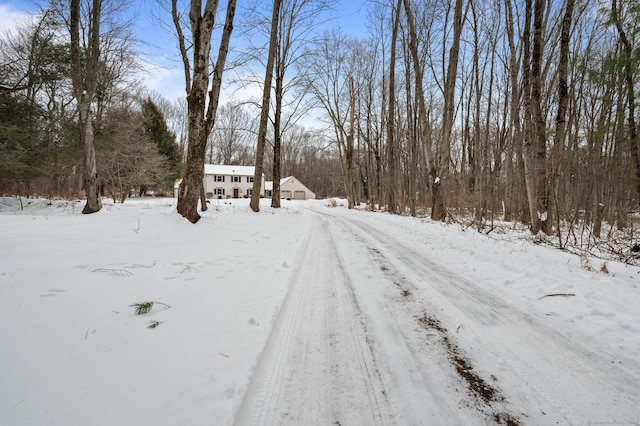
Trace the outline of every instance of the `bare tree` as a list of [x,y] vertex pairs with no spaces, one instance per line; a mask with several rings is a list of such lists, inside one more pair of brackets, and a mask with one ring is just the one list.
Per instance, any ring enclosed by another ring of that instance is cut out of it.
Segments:
[[255,126],[258,123],[246,109],[246,104],[240,103],[227,103],[219,108],[215,125],[212,133],[210,136],[207,149],[207,163],[249,165],[244,163],[249,156],[248,153],[255,141],[254,137],[257,133]]
[[185,98],[180,97],[175,99],[163,112],[167,121],[167,123],[171,131],[176,135],[183,158],[186,158],[186,153],[188,134],[188,124],[187,109],[188,111],[187,103]]
[[[208,137],[213,128],[219,99],[223,72],[226,61],[235,16],[236,0],[228,0],[224,28],[222,34],[217,58],[213,70],[210,69],[211,39],[219,0],[207,0],[203,8],[202,0],[190,0],[189,19],[192,38],[190,47],[188,47],[183,29],[182,14],[178,11],[177,0],[172,0],[171,7],[173,21],[177,32],[180,51],[184,68],[188,113],[188,136],[187,157],[182,181],[179,188],[177,211],[189,221],[195,223],[201,218],[197,210],[198,200],[202,198],[205,154]],[[191,49],[192,61],[188,58]],[[201,208],[206,209],[205,202]]]
[[[100,194],[95,152],[94,137],[94,132],[91,114],[91,105],[94,99],[98,82],[98,68],[100,57],[100,27],[102,4],[102,0],[93,0],[91,8],[89,12],[90,18],[82,27],[88,27],[88,43],[84,46],[85,52],[81,54],[81,40],[84,35],[81,28],[81,0],[71,0],[70,9],[71,59],[71,71],[74,95],[77,101],[80,136],[83,146],[84,159],[83,182],[87,200],[82,212],[84,214],[94,213],[100,210],[102,206]],[[86,60],[82,58],[86,55]]]
[[388,110],[386,126],[387,136],[387,152],[388,174],[387,202],[388,210],[393,213],[397,213],[398,205],[397,199],[398,195],[398,177],[399,169],[398,152],[396,137],[396,100],[395,85],[396,77],[395,73],[396,59],[396,47],[400,18],[400,9],[402,0],[398,0],[397,4],[392,10],[393,27],[392,31],[390,51],[389,70],[388,99]]
[[507,179],[513,183],[508,187],[506,194],[506,199],[504,215],[506,220],[509,220],[514,212],[520,211],[519,205],[520,193],[519,189],[521,179],[518,179],[522,173],[519,172],[524,169],[522,150],[522,127],[519,113],[520,109],[521,90],[519,90],[520,85],[518,79],[520,68],[518,57],[518,49],[516,43],[516,28],[512,4],[511,0],[505,2],[506,34],[509,51],[508,79],[510,91],[510,98],[508,102],[509,108],[509,137],[511,142],[508,150]]
[[[303,78],[304,71],[303,67],[298,67],[296,75],[290,75],[289,70],[302,60],[304,56],[311,53],[307,47],[311,43],[314,31],[322,22],[321,14],[330,7],[328,0],[283,0],[279,16],[276,56],[274,62],[274,96],[275,100],[273,124],[274,129],[272,175],[273,182],[272,207],[280,207],[281,150],[282,136],[299,116],[298,112],[302,103],[305,94],[302,90],[295,94],[294,89],[300,86],[300,82]],[[289,107],[288,115],[284,117],[285,107]]]
[[[404,5],[407,18],[410,36],[409,41],[409,47],[415,75],[415,90],[417,98],[418,129],[419,135],[422,140],[424,160],[426,171],[426,175],[432,180],[436,178],[433,173],[434,167],[432,162],[431,149],[430,130],[431,124],[429,121],[427,113],[427,105],[425,100],[423,84],[424,74],[424,70],[419,53],[416,26],[410,0],[404,0]],[[433,182],[427,182],[429,186]]]
[[259,211],[260,192],[262,181],[264,155],[269,115],[270,95],[271,91],[274,65],[277,46],[277,39],[279,16],[282,0],[274,0],[271,23],[271,27],[267,65],[266,66],[261,111],[255,162],[254,179],[250,204],[251,209],[255,212]]
[[[544,0],[526,0],[524,39],[523,72],[526,118],[524,153],[525,178],[532,233],[536,234],[540,231],[547,232],[547,200],[545,195],[546,125],[542,112],[541,104],[543,28]],[[533,17],[533,33],[531,38],[531,21]]]
[[[623,70],[625,88],[627,100],[626,108],[628,112],[627,116],[628,134],[628,138],[636,164],[636,193],[640,202],[640,143],[638,135],[638,127],[636,123],[636,116],[635,109],[636,105],[635,95],[636,85],[634,79],[634,71],[637,71],[637,50],[633,45],[631,40],[624,27],[623,22],[622,11],[618,5],[618,0],[612,0],[611,11],[611,18],[615,26],[618,33],[622,52],[620,56]],[[629,9],[635,8],[637,11],[639,6],[630,2]],[[636,27],[631,31],[637,33],[637,21],[635,21]]]
[[316,42],[315,48],[315,54],[305,58],[303,66],[307,69],[306,82],[307,89],[326,114],[327,119],[330,124],[341,165],[344,191],[351,207],[355,204],[355,196],[353,182],[354,175],[353,146],[356,132],[356,128],[351,128],[351,111],[355,106],[354,92],[350,89],[353,76],[353,65],[358,52],[358,44],[343,33],[336,31],[325,33],[324,38]]
[[458,66],[460,43],[464,20],[463,11],[463,0],[456,0],[454,8],[453,25],[453,38],[449,53],[448,64],[444,84],[444,100],[442,130],[442,140],[440,152],[440,162],[433,186],[433,202],[431,216],[433,220],[444,220],[446,216],[444,197],[442,188],[444,179],[446,179],[450,169],[451,153],[451,144],[452,130],[454,118],[454,100]]
[[559,236],[561,231],[560,225],[559,192],[560,166],[563,156],[563,151],[566,135],[566,130],[567,112],[569,99],[568,84],[569,53],[570,43],[570,36],[575,0],[567,0],[566,5],[565,12],[562,22],[558,68],[558,102],[554,140],[552,155],[550,207],[549,212],[550,212],[549,223],[555,226]]

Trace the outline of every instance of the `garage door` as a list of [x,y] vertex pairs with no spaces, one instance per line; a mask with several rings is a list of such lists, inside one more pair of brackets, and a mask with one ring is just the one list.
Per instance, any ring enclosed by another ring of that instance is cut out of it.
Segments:
[[299,200],[304,200],[306,199],[306,195],[305,191],[295,191],[294,195],[294,199]]
[[288,199],[292,198],[292,191],[288,190],[283,190],[285,191],[281,191],[280,196],[282,198]]

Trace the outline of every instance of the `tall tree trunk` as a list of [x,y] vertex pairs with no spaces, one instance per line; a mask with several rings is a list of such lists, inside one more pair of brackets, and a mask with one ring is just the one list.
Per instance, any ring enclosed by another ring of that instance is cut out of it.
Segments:
[[388,209],[391,213],[396,213],[398,208],[397,203],[397,178],[398,180],[397,159],[395,133],[396,132],[395,125],[395,104],[396,100],[395,91],[395,75],[396,45],[399,25],[400,9],[402,0],[398,0],[397,6],[394,10],[394,22],[392,31],[390,51],[389,74],[388,99],[388,105],[386,129],[387,135],[387,153],[388,175],[387,201]]
[[[278,17],[278,33],[274,60],[275,76],[275,105],[273,127],[274,131],[273,148],[272,181],[272,194],[271,207],[279,209],[281,196],[280,191],[281,167],[281,156],[282,130],[281,121],[283,104],[285,71],[286,67],[285,61],[290,44],[291,21],[288,21],[289,26],[286,26],[287,21],[281,15],[279,10]],[[284,30],[286,34],[281,34]]]
[[542,113],[542,52],[544,40],[543,27],[545,0],[536,0],[534,7],[534,24],[532,58],[532,89],[531,93],[533,109],[533,126],[535,130],[533,151],[535,168],[535,187],[536,209],[538,216],[537,226],[531,230],[535,233],[542,231],[549,234],[548,215],[547,184],[546,147],[546,121]]
[[559,196],[559,171],[561,162],[563,157],[566,129],[566,120],[568,100],[568,77],[570,33],[572,21],[575,0],[567,0],[565,12],[562,23],[558,69],[558,104],[552,157],[550,209],[549,222],[552,226],[555,223],[560,242],[562,243],[560,221]]
[[[491,62],[489,72],[488,98],[485,115],[484,132],[483,138],[484,142],[484,182],[482,186],[481,196],[483,201],[483,210],[491,210],[491,219],[493,220],[496,209],[496,201],[495,196],[497,179],[495,177],[500,171],[502,167],[502,158],[504,151],[504,138],[499,135],[500,131],[496,128],[495,144],[492,150],[490,148],[492,127],[491,122],[493,114],[493,95],[495,76],[495,38],[493,44],[491,51]],[[491,151],[493,151],[493,162],[491,156]]]
[[[419,57],[417,38],[415,23],[411,7],[411,0],[404,0],[404,5],[407,17],[410,37],[409,42],[409,47],[413,63],[416,89],[418,116],[418,130],[422,144],[426,171],[427,176],[432,180],[435,178],[431,152],[430,127],[431,125],[428,119],[426,101],[425,101],[423,85],[424,71]],[[433,182],[427,181],[427,191]]]
[[97,212],[102,208],[95,152],[93,125],[91,115],[91,107],[97,87],[99,56],[101,9],[102,4],[101,0],[92,0],[91,19],[89,25],[89,44],[86,53],[86,66],[80,50],[80,11],[81,5],[80,0],[71,0],[70,7],[71,66],[72,81],[74,96],[77,102],[79,115],[80,138],[83,145],[83,185],[87,201],[81,213],[88,214]]
[[[476,203],[476,220],[482,219],[482,209],[480,199],[476,195],[481,189],[479,183],[480,141],[480,118],[481,112],[482,86],[480,76],[481,72],[479,63],[480,57],[479,39],[477,18],[475,8],[471,1],[471,14],[473,18],[473,45],[474,45],[472,62],[473,86],[475,94],[475,98],[473,102],[475,107],[473,123],[474,127],[473,135],[469,140],[469,191],[471,196]],[[469,101],[468,114],[471,113],[472,94],[469,94]]]
[[179,44],[184,66],[187,97],[188,129],[188,137],[187,156],[183,178],[179,188],[177,211],[190,222],[195,223],[201,218],[196,208],[201,197],[204,175],[204,168],[207,140],[214,124],[218,104],[223,71],[226,60],[235,14],[236,0],[228,0],[226,18],[212,80],[212,88],[208,93],[210,70],[209,71],[212,32],[214,27],[218,0],[207,0],[203,12],[201,0],[191,0],[189,16],[193,38],[193,69],[192,73],[177,9],[177,0],[172,0],[172,13],[179,40]]
[[447,179],[451,157],[451,141],[455,107],[454,102],[460,42],[463,25],[463,0],[456,0],[454,11],[453,34],[453,41],[449,53],[449,59],[444,87],[444,100],[442,130],[442,142],[440,154],[440,163],[433,187],[432,200],[432,209],[431,218],[434,220],[444,220],[446,217],[446,210],[443,189],[443,180]]
[[350,109],[350,127],[349,132],[346,137],[345,157],[346,171],[346,189],[349,209],[353,209],[355,205],[354,172],[353,174],[354,139],[356,127],[355,126],[355,115],[356,103],[353,76],[349,76]]
[[275,98],[275,107],[273,127],[274,129],[273,154],[272,177],[273,186],[272,191],[272,196],[271,207],[276,208],[280,208],[280,200],[281,196],[280,191],[281,167],[281,146],[282,138],[281,121],[283,98],[283,88],[284,72],[280,65],[276,67]]
[[[544,197],[544,184],[546,145],[546,127],[541,112],[541,84],[540,80],[542,51],[542,32],[543,0],[536,0],[532,11],[532,0],[526,0],[524,39],[523,72],[523,85],[525,93],[526,127],[525,133],[524,156],[525,179],[531,224],[530,229],[533,234],[546,230],[546,209]],[[533,45],[531,47],[531,20],[533,14]]]
[[510,61],[509,66],[509,78],[511,89],[511,98],[509,102],[509,113],[510,117],[512,141],[509,147],[507,181],[509,182],[507,192],[509,195],[505,206],[504,219],[508,221],[512,217],[514,212],[520,212],[520,180],[521,170],[523,166],[522,157],[522,131],[520,119],[520,105],[521,93],[519,89],[520,86],[518,81],[519,69],[518,56],[515,41],[515,33],[513,13],[511,0],[505,2],[506,7],[507,35]]
[[[413,89],[411,84],[405,84],[406,102],[407,129],[409,154],[407,180],[408,178],[407,191],[410,212],[411,216],[416,217],[417,192],[416,188],[418,156],[417,145],[417,123],[416,110],[417,108],[412,91]],[[408,83],[412,81],[412,66],[409,52],[405,52],[405,79]]]
[[637,62],[633,60],[634,50],[621,21],[617,0],[612,0],[612,15],[614,23],[619,34],[620,42],[622,46],[622,64],[627,100],[627,110],[628,136],[632,153],[636,167],[635,172],[636,176],[636,195],[638,199],[640,203],[640,141],[638,137],[638,131],[635,114],[635,94],[634,73],[637,69]]
[[[604,131],[597,131],[588,139],[592,141],[590,144],[590,155],[591,159],[590,170],[590,183],[593,200],[591,204],[588,208],[592,213],[593,235],[600,238],[602,225],[602,209],[603,203],[602,196],[603,192],[602,185],[605,167],[603,159],[603,147],[606,134]],[[594,127],[598,129],[605,128],[607,122],[620,122],[624,119],[615,119],[610,115],[614,110],[611,95],[611,90],[609,89],[604,92],[602,99],[603,105],[596,123]],[[621,101],[621,96],[617,98]],[[624,111],[621,107],[619,111]]]
[[282,0],[274,0],[271,25],[270,39],[263,91],[262,105],[255,161],[254,179],[250,205],[251,209],[255,212],[259,211],[260,190],[262,182],[262,172],[264,161],[264,155],[269,114],[270,96],[273,75],[273,71],[277,45],[277,36],[279,16]]

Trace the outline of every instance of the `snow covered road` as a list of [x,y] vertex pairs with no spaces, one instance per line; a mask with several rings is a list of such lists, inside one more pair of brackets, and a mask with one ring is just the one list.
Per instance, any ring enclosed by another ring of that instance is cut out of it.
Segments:
[[425,239],[428,235],[394,226],[386,217],[376,224],[376,215],[350,212],[340,209],[313,208],[303,210],[312,216],[312,226],[284,304],[241,409],[237,424],[318,424],[365,425],[369,424],[430,425],[505,423],[510,424],[595,424],[612,419],[625,422],[638,421],[640,403],[637,364],[622,366],[579,334],[580,328],[567,327],[514,300],[512,295],[491,283],[492,278],[459,268],[457,263],[433,250]]
[[447,353],[433,342],[426,341],[414,315],[398,297],[400,290],[388,271],[353,227],[354,223],[319,210],[305,211],[313,216],[310,234],[301,253],[288,293],[239,412],[236,425],[385,425],[484,424],[487,414],[479,415],[464,399],[456,386],[459,382],[448,366]]
[[390,424],[392,411],[367,338],[357,302],[354,298],[349,275],[343,258],[339,256],[326,219],[315,217],[308,239],[305,244],[285,301],[261,359],[236,424],[253,425],[369,424],[374,425]]

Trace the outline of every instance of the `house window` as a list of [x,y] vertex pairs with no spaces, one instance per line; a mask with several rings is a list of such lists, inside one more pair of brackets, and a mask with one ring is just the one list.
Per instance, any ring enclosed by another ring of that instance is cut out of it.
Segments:
[[215,175],[214,177],[214,181],[217,182],[225,182],[225,178],[224,175]]
[[254,177],[250,176],[247,177],[247,182],[249,183],[253,183],[254,181]]
[[225,195],[225,189],[223,188],[215,188],[214,190],[214,194],[217,195]]

